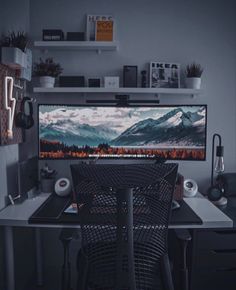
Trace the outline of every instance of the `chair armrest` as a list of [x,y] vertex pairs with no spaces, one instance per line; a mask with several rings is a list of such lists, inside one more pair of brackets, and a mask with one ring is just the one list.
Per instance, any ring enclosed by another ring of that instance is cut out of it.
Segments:
[[192,240],[192,238],[189,231],[186,229],[175,229],[175,232],[176,236],[180,243],[182,254],[181,264],[182,264],[179,270],[180,272],[181,289],[184,290],[188,290],[189,288],[189,279],[187,263],[187,250],[188,242]]
[[62,242],[69,242],[74,239],[78,239],[79,238],[79,234],[78,229],[74,228],[63,228],[60,233],[59,238]]
[[175,233],[177,238],[181,241],[191,241],[192,239],[192,238],[189,231],[186,229],[175,229]]

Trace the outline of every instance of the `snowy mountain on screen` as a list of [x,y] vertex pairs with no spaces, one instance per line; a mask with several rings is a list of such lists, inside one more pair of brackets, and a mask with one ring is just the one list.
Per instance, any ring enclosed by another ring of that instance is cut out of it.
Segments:
[[136,146],[140,145],[145,146],[152,146],[156,145],[167,146],[171,146],[175,145],[182,146],[203,146],[205,143],[205,111],[203,107],[196,112],[185,112],[180,108],[176,108],[156,120],[149,118],[138,122],[126,130],[116,138],[112,140],[111,144],[115,146]]

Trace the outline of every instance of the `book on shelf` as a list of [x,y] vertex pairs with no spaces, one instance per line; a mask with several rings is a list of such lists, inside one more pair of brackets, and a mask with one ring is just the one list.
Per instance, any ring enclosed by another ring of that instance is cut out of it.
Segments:
[[92,15],[88,14],[87,16],[86,29],[86,40],[89,41],[95,41],[96,39],[96,34],[97,22],[99,21],[103,22],[104,21],[111,21],[112,23],[112,35],[113,37],[113,33],[114,29],[113,30],[114,24],[114,19],[112,15]]
[[96,21],[96,32],[95,37],[96,41],[113,41],[113,21],[111,20],[106,21],[106,20],[104,21]]

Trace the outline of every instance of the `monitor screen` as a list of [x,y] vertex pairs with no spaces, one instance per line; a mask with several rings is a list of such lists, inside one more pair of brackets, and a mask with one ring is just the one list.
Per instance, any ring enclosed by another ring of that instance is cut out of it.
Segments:
[[116,106],[60,105],[48,105],[42,104],[38,106],[39,120],[39,157],[42,159],[76,159],[80,158],[84,159],[97,157],[102,158],[133,158],[137,159],[154,158],[162,158],[172,160],[205,160],[206,156],[206,122],[207,109],[206,105],[144,106],[136,106],[120,107]]

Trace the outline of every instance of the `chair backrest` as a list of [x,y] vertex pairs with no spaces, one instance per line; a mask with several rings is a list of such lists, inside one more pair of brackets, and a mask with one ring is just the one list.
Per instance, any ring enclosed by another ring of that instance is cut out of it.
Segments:
[[88,262],[88,284],[93,289],[160,289],[160,271],[161,257],[167,253],[167,236],[171,205],[177,172],[177,164],[169,163],[167,164],[150,164],[112,165],[104,164],[90,165],[80,164],[71,166],[74,188],[78,198],[78,205],[82,231],[82,247]]

